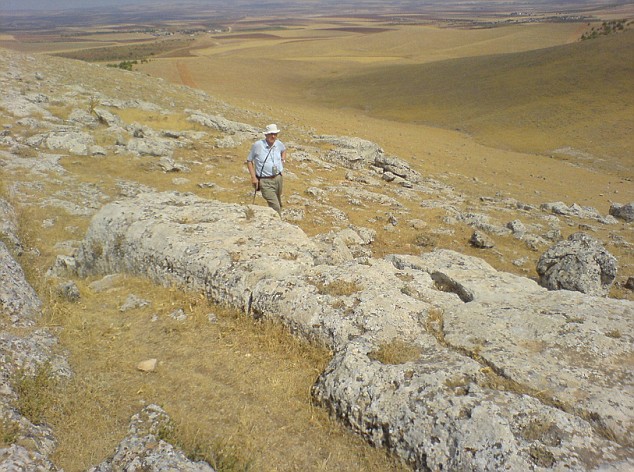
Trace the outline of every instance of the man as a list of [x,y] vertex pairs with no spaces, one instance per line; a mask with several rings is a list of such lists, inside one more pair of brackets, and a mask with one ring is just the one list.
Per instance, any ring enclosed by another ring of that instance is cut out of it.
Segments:
[[263,198],[267,201],[268,206],[272,208],[281,215],[281,209],[282,207],[281,198],[283,187],[283,179],[282,174],[286,156],[286,146],[280,141],[276,139],[280,131],[275,124],[268,124],[264,131],[265,138],[254,143],[247,158],[247,166],[251,176],[251,180],[255,190],[261,190]]

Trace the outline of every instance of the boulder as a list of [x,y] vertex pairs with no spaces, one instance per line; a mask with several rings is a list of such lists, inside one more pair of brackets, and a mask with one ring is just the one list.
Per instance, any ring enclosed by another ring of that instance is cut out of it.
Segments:
[[601,243],[585,233],[579,232],[571,235],[567,240],[561,241],[549,248],[539,259],[536,268],[540,278],[540,284],[550,290],[573,290],[596,296],[607,296],[617,274],[617,260],[605,249]]
[[473,232],[473,233],[469,241],[472,246],[477,248],[484,249],[489,249],[494,247],[495,245],[493,241],[489,236],[482,232],[477,230]]
[[90,148],[94,145],[94,139],[91,134],[71,129],[60,129],[47,133],[33,136],[25,140],[27,144],[34,147],[45,146],[51,150],[64,150],[75,155],[89,155]]
[[115,127],[122,126],[123,122],[120,117],[103,108],[94,108],[93,112],[97,118],[99,122],[100,122],[110,127]]
[[[387,156],[383,154],[377,154],[374,162],[374,166],[380,168],[384,173],[393,175],[411,183],[418,183],[421,179],[420,174],[411,168],[409,164],[403,160],[396,157]],[[389,179],[394,181],[394,178]]]
[[237,134],[246,134],[254,136],[262,136],[255,127],[247,124],[229,120],[221,116],[206,114],[199,110],[188,110],[190,109],[184,111],[189,115],[188,121],[221,131],[232,135]]
[[634,202],[633,202],[623,205],[616,203],[612,204],[609,210],[609,214],[615,217],[623,220],[627,222],[631,222],[634,221]]
[[584,206],[574,203],[570,206],[568,206],[562,202],[552,202],[548,203],[541,204],[541,209],[559,215],[570,217],[575,217],[583,219],[591,219],[596,220],[604,224],[613,224],[617,222],[614,217],[610,215],[604,217],[593,207]]
[[134,137],[128,141],[126,146],[127,150],[142,156],[164,157],[163,156],[171,157],[174,150],[174,146],[173,141],[157,137],[140,138]]

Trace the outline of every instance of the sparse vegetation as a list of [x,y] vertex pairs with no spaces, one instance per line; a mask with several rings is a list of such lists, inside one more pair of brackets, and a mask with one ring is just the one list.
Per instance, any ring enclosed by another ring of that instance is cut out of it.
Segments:
[[19,425],[5,418],[0,419],[0,447],[9,446],[17,441],[20,432]]
[[133,66],[138,64],[138,63],[137,59],[132,61],[123,61],[117,64],[107,64],[108,67],[113,67],[125,70],[132,71],[133,67]]
[[353,281],[336,280],[331,282],[325,283],[318,281],[314,282],[314,284],[317,288],[318,292],[323,295],[340,296],[349,296],[353,294],[362,290],[362,287],[357,283]]
[[40,424],[45,423],[47,414],[51,408],[54,402],[54,397],[53,393],[56,383],[52,377],[51,368],[50,364],[44,364],[38,367],[37,371],[33,374],[21,369],[15,373],[11,379],[11,383],[17,395],[17,401],[15,406],[19,412],[35,424]]
[[605,36],[625,31],[626,29],[630,28],[634,21],[623,19],[619,20],[605,21],[598,27],[592,27],[591,30],[582,34],[581,39],[583,41],[597,38],[601,36]]
[[94,48],[58,53],[57,56],[89,62],[103,62],[117,60],[124,61],[147,60],[147,58],[156,56],[169,51],[184,48],[191,44],[192,39],[159,40],[121,46],[117,46],[98,48]]
[[99,102],[98,98],[94,96],[92,96],[89,98],[88,105],[88,113],[92,115],[93,114],[95,113],[95,109]]

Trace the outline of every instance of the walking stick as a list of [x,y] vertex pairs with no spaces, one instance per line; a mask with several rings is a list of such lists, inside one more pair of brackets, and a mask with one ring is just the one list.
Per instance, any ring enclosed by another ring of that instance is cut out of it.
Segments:
[[254,188],[253,200],[252,204],[256,203],[255,202],[256,195],[258,190],[259,190],[260,185],[260,181],[259,178],[257,184]]

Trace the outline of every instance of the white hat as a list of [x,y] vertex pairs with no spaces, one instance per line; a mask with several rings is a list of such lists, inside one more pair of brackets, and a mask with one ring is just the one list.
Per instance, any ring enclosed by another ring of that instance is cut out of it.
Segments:
[[265,136],[266,135],[271,134],[276,134],[280,132],[280,130],[278,129],[276,124],[270,124],[268,125],[267,125],[264,131]]

